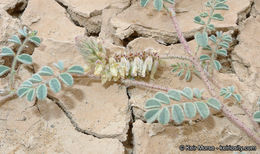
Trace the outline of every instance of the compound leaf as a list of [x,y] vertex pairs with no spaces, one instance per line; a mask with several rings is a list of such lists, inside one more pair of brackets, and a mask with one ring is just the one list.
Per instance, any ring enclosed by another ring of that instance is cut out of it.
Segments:
[[196,116],[196,108],[194,104],[189,102],[188,103],[184,103],[184,112],[187,118],[192,118]]
[[193,93],[196,98],[201,99],[202,95],[202,92],[197,88],[193,88]]
[[61,73],[59,76],[59,77],[63,82],[65,84],[68,86],[72,86],[74,81],[72,76],[68,73]]
[[169,90],[168,93],[169,97],[174,100],[179,101],[181,100],[181,95],[179,91],[175,90]]
[[224,19],[224,17],[220,14],[214,14],[211,18],[216,20],[223,21]]
[[228,42],[232,42],[232,37],[229,35],[225,34],[222,39],[224,41]]
[[22,97],[27,93],[30,88],[26,87],[20,87],[17,91],[17,95],[21,98]]
[[219,71],[222,67],[222,66],[218,60],[215,60],[213,61],[215,69]]
[[18,31],[22,36],[27,37],[27,27],[26,29],[25,25],[23,29],[19,29]]
[[200,14],[200,17],[204,17],[202,18],[208,17],[208,13],[206,12],[204,12]]
[[195,34],[195,39],[198,45],[202,47],[207,47],[208,45],[208,34],[205,32],[202,33],[198,32]]
[[44,100],[47,96],[47,86],[44,84],[42,84],[38,86],[36,91],[37,97],[39,100]]
[[67,72],[70,73],[80,74],[84,74],[84,68],[80,66],[75,65],[75,66],[70,67]]
[[231,92],[227,92],[224,97],[226,99],[228,99],[231,95],[232,97],[232,93]]
[[40,75],[38,74],[34,74],[33,73],[32,78],[28,79],[33,83],[38,83],[42,81],[42,79]]
[[153,2],[155,8],[159,11],[163,8],[163,0],[154,0],[154,4]]
[[4,74],[10,70],[10,68],[6,66],[2,65],[0,65],[0,76],[4,75]]
[[223,3],[218,3],[215,5],[215,9],[218,10],[229,10],[229,6]]
[[215,30],[215,26],[213,24],[209,24],[208,26],[207,24],[207,28],[210,30]]
[[32,36],[32,38],[31,36],[29,40],[37,46],[39,46],[41,42],[40,38],[36,36]]
[[17,35],[13,35],[10,39],[7,40],[10,42],[11,42],[21,45],[22,44],[20,39]]
[[188,81],[190,80],[191,76],[191,71],[189,70],[188,69],[185,75],[185,80]]
[[163,0],[171,4],[174,4],[174,1],[176,0]]
[[62,61],[58,61],[58,63],[54,63],[54,66],[60,70],[60,71],[64,70],[64,62]]
[[229,49],[229,43],[228,43],[224,41],[222,42],[220,42],[219,45],[220,46],[227,49],[228,47]]
[[241,95],[237,94],[233,94],[234,98],[238,101],[236,102],[240,102],[241,100]]
[[170,119],[170,115],[168,107],[164,107],[164,108],[160,110],[158,117],[158,119],[157,119],[159,123],[164,124],[164,125],[168,123]]
[[206,103],[200,102],[196,102],[195,104],[200,115],[203,119],[205,119],[209,116],[210,112],[208,106],[207,107]]
[[254,113],[253,117],[254,121],[258,122],[259,124],[260,122],[260,111],[258,111]]
[[215,52],[219,55],[226,56],[227,56],[227,50],[225,49],[220,49]]
[[17,56],[17,60],[23,63],[24,64],[32,64],[32,57],[28,54],[22,54]]
[[207,55],[201,55],[200,57],[200,61],[210,60],[211,58]]
[[145,112],[144,117],[148,123],[152,123],[153,122],[157,119],[159,111],[159,109],[151,109],[153,110],[148,110],[150,111]]
[[216,43],[217,41],[217,40],[216,36],[212,35],[208,38],[213,42]]
[[53,71],[50,67],[46,66],[43,66],[39,72],[38,74],[42,76],[52,76],[53,75]]
[[49,86],[51,90],[55,93],[57,93],[61,90],[61,86],[60,81],[56,78],[54,78],[49,81]]
[[146,101],[145,106],[146,109],[156,108],[160,108],[161,107],[161,103],[156,99],[148,99],[150,100]]
[[207,102],[208,105],[213,108],[217,110],[220,110],[221,109],[221,105],[219,101],[220,100],[218,100],[214,98],[210,98]]
[[185,87],[182,92],[182,95],[189,99],[192,99],[193,97],[193,92],[191,88],[187,87]]
[[28,81],[24,81],[20,86],[21,87],[25,87],[30,88],[34,85],[33,84],[31,81],[27,80]]
[[205,25],[205,23],[201,18],[200,16],[196,16],[194,19],[194,22],[198,24]]
[[176,104],[172,106],[172,117],[175,123],[176,122],[178,124],[182,123],[184,120],[184,114],[182,109],[180,105]]
[[150,0],[140,0],[140,3],[142,7],[145,7],[148,3]]
[[36,89],[32,88],[27,92],[26,98],[27,96],[27,100],[31,102],[31,100],[32,102],[35,97],[35,90]]
[[7,47],[3,47],[1,52],[0,56],[14,56],[15,54],[13,50],[11,48]]
[[155,95],[156,100],[157,99],[160,100],[161,103],[166,104],[170,104],[170,100],[168,96],[166,94],[159,92]]

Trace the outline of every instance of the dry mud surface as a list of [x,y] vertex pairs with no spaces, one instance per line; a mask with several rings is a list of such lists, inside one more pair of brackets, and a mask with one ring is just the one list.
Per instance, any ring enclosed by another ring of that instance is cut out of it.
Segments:
[[[221,114],[213,114],[206,120],[198,120],[176,126],[172,123],[165,126],[158,124],[147,124],[143,118],[145,100],[154,95],[153,91],[134,87],[127,90],[125,86],[117,84],[104,86],[99,82],[84,79],[75,81],[73,88],[67,88],[56,96],[68,110],[64,113],[61,106],[57,106],[52,98],[38,102],[37,106],[22,99],[16,99],[0,104],[0,153],[7,154],[15,153],[20,154],[27,153],[31,154],[46,153],[71,153],[116,154],[121,153],[148,154],[152,153],[171,154],[180,153],[179,144],[192,145],[196,144],[211,145],[255,145],[255,143]],[[97,37],[104,40],[108,49],[115,51],[127,49],[137,51],[152,47],[162,54],[168,53],[182,55],[183,51],[182,45],[178,43],[177,34],[173,27],[169,17],[165,11],[158,12],[154,10],[151,3],[145,8],[141,8],[137,0],[0,0],[0,47],[7,45],[7,39],[25,24],[38,32],[43,42],[39,48],[31,49],[34,62],[31,68],[20,66],[18,83],[30,76],[44,65],[49,65],[62,59],[66,65],[76,64],[85,65],[74,44],[74,38],[78,35],[85,35]],[[225,22],[215,22],[217,29],[231,33],[234,39],[234,45],[230,48],[228,58],[223,60],[224,70],[215,77],[226,87],[233,84],[246,101],[242,102],[252,113],[257,110],[256,102],[260,94],[260,0],[229,0],[230,11],[224,11]],[[192,22],[194,16],[202,11],[205,0],[177,0],[177,16],[185,36],[194,51],[195,43],[193,34],[202,28]],[[195,76],[192,82],[186,82],[175,77],[170,71],[170,61],[165,61],[164,66],[160,69],[155,81],[148,82],[178,89],[188,86],[206,89],[202,81]],[[229,107],[236,116],[252,129],[252,124],[241,109],[232,103]],[[1,88],[6,86],[6,79],[2,77],[0,82]],[[215,151],[210,153],[220,153]]]

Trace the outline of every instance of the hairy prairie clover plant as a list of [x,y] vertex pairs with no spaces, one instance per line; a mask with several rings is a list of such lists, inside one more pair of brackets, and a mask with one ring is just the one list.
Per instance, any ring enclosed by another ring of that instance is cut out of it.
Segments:
[[74,82],[74,80],[72,76],[72,74],[84,74],[84,70],[83,67],[76,65],[72,66],[67,69],[64,68],[64,63],[61,61],[57,62],[59,63],[54,63],[54,65],[57,69],[58,70],[58,74],[56,75],[52,68],[48,66],[43,66],[40,70],[40,71],[35,74],[32,75],[32,77],[25,81],[21,84],[17,91],[17,96],[22,97],[26,96],[26,97],[28,101],[33,101],[37,96],[37,99],[42,100],[46,99],[48,92],[48,86],[52,92],[56,93],[60,92],[62,87],[61,82],[67,86],[72,86]]
[[76,43],[78,48],[80,52],[85,59],[88,67],[87,70],[93,71],[95,76],[100,76],[103,84],[104,84],[108,81],[117,81],[121,79],[140,77],[144,78],[149,75],[153,79],[159,65],[159,57],[158,52],[153,49],[146,49],[145,51],[135,52],[113,53],[115,54],[108,53],[101,43],[91,38],[81,37],[76,37]]
[[17,63],[18,62],[22,62],[20,63],[29,65],[32,64],[32,59],[31,55],[24,53],[23,54],[24,49],[28,47],[28,45],[30,42],[36,45],[37,46],[39,46],[41,42],[40,38],[37,35],[37,31],[30,31],[25,27],[24,26],[22,30],[21,28],[18,32],[20,33],[21,37],[20,39],[17,35],[13,35],[10,39],[7,40],[11,43],[13,43],[19,46],[17,51],[15,53],[11,48],[6,46],[2,48],[0,55],[1,59],[3,57],[13,57],[11,68],[7,66],[3,65],[0,65],[0,76],[2,76],[7,73],[10,72],[9,81],[9,87],[8,91],[13,91],[15,79],[15,75],[17,71],[16,69]]
[[[208,0],[205,4],[207,10],[194,18],[194,22],[198,24],[203,26],[202,32],[197,32],[194,37],[196,41],[197,45],[196,51],[193,56],[190,53],[191,58],[183,58],[180,60],[187,60],[188,63],[183,62],[179,62],[172,65],[173,72],[177,72],[177,75],[181,78],[185,78],[186,81],[190,81],[193,73],[199,76],[205,71],[207,76],[213,76],[213,69],[219,71],[222,67],[221,63],[217,60],[218,56],[228,56],[227,50],[232,42],[232,38],[229,34],[225,34],[221,31],[217,31],[215,35],[208,36],[208,31],[215,31],[215,25],[211,23],[212,20],[223,21],[224,17],[220,13],[216,13],[216,11],[221,10],[229,10],[229,7],[226,3],[227,0]],[[217,110],[220,110],[222,105],[218,99],[214,98],[204,99],[202,96],[202,91],[196,88],[192,89],[187,87],[182,90],[170,90],[167,94],[163,93],[157,93],[154,98],[150,99],[145,103],[145,107],[147,110],[144,115],[145,119],[149,122],[153,122],[157,119],[160,124],[166,124],[170,121],[171,117],[173,121],[179,124],[183,122],[185,118],[194,118],[197,112],[198,112],[203,119],[207,118],[210,114],[209,106]],[[232,97],[238,102],[242,101],[241,100],[241,95],[234,93],[235,87],[231,86],[226,88],[222,88],[220,94],[225,99]],[[173,17],[176,13],[168,9],[163,0],[158,1],[154,2],[154,8],[160,11],[163,6]],[[209,54],[204,54],[197,56],[200,50],[206,50],[210,51]],[[196,62],[192,61],[193,57],[199,57],[199,66],[195,67]],[[141,6],[145,7],[149,1],[141,0]],[[173,106],[170,102],[170,98],[171,99],[178,103],[173,104]],[[184,96],[186,100],[183,100],[180,96]],[[203,69],[199,71],[195,68],[200,68],[199,67]],[[184,50],[189,54],[188,48]],[[184,44],[185,49],[185,41],[180,42]],[[174,1],[171,1],[174,7]],[[179,59],[179,56],[174,56]],[[174,27],[178,28],[178,25]],[[211,41],[209,44],[209,40]]]
[[[219,101],[215,98],[211,98],[207,99],[203,98],[203,90],[200,90],[197,88],[192,89],[188,87],[187,87],[182,90],[177,90],[173,89],[168,91],[168,93],[163,93],[159,92],[152,98],[146,101],[145,106],[147,110],[144,115],[144,118],[150,123],[154,122],[156,119],[159,123],[164,124],[166,124],[172,119],[175,123],[180,124],[186,119],[191,119],[195,117],[197,113],[198,112],[200,116],[204,119],[205,119],[210,115],[210,111],[209,107],[210,107],[216,110],[220,110],[221,109],[221,105]],[[170,99],[174,101],[174,103],[171,103]]]

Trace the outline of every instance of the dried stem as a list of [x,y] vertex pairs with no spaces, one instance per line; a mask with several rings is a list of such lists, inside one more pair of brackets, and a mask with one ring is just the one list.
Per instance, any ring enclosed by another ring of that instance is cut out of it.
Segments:
[[[182,33],[178,22],[176,18],[174,9],[169,9],[172,21],[180,41],[184,47],[185,52],[189,55],[194,65],[199,72],[200,72],[202,80],[203,80],[209,90],[210,93],[212,97],[216,97],[216,94],[208,78],[207,79],[207,75],[199,63],[198,59],[192,55],[191,49],[190,48],[187,42]],[[222,111],[227,118],[236,125],[250,137],[259,145],[260,145],[260,138],[256,135],[252,132],[254,131],[249,128],[241,121],[234,115],[233,115],[227,107],[223,104],[222,105]]]

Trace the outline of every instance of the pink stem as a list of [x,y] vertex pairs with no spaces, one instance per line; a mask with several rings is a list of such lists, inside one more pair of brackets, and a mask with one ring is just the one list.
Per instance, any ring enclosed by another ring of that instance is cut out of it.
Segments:
[[[174,9],[169,9],[172,21],[180,41],[184,47],[185,52],[190,56],[193,63],[198,71],[200,72],[202,80],[203,80],[209,90],[209,91],[212,96],[212,97],[216,97],[216,94],[213,88],[212,87],[210,82],[205,72],[198,61],[198,59],[193,56],[190,48],[188,44],[181,31],[180,27],[176,18]],[[227,118],[236,125],[250,137],[259,145],[260,145],[260,138],[256,136],[250,128],[246,127],[246,125],[235,116],[230,111],[223,103],[222,106],[222,111]]]

